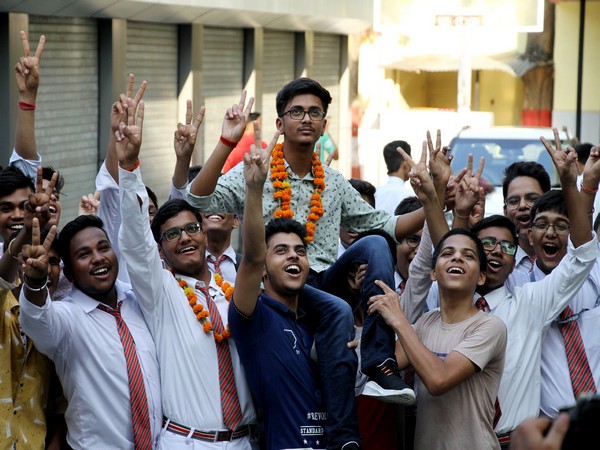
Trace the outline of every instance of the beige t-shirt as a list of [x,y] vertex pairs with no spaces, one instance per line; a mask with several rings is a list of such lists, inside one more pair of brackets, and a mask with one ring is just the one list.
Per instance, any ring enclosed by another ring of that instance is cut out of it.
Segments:
[[500,448],[492,426],[495,410],[494,406],[503,369],[507,337],[506,326],[502,321],[481,311],[464,321],[456,324],[446,324],[442,322],[440,310],[434,310],[421,317],[414,325],[415,330],[425,346],[441,358],[453,351],[459,352],[479,367],[480,371],[442,395],[436,396],[430,395],[425,386],[417,376],[417,417],[415,443],[415,449],[431,450],[436,449],[463,449],[470,448],[479,450]]

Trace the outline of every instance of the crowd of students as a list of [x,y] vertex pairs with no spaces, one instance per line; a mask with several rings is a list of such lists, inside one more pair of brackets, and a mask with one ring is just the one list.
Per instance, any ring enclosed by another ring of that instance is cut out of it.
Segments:
[[[198,173],[190,177],[190,161],[205,112],[188,101],[185,122],[177,124],[173,140],[176,160],[169,200],[161,205],[142,177],[143,142],[146,81],[135,90],[134,74],[110,111],[111,133],[105,159],[96,179],[96,195],[82,195],[80,216],[65,224],[60,222],[60,192],[65,180],[52,168],[43,166],[35,141],[35,111],[45,39],[42,35],[32,56],[26,34],[21,32],[24,54],[15,67],[19,96],[15,147],[7,168],[0,171],[0,302],[2,448],[13,449],[338,449],[558,448],[568,426],[563,415],[546,435],[551,420],[584,393],[595,393],[600,366],[597,308],[600,295],[597,260],[600,253],[591,220],[600,178],[600,153],[593,146],[583,167],[578,169],[576,151],[542,140],[557,169],[563,189],[551,190],[548,176],[538,163],[520,161],[507,168],[504,183],[505,215],[485,217],[485,194],[480,183],[485,160],[453,174],[439,131],[434,142],[428,132],[419,161],[413,161],[408,143],[394,140],[383,149],[389,181],[379,189],[362,180],[348,180],[319,158],[317,142],[326,131],[330,93],[315,80],[300,77],[283,86],[276,97],[276,134],[264,143],[246,91],[224,115],[220,140]],[[234,147],[251,132],[254,142],[238,164],[223,170]],[[241,254],[231,246],[231,231],[242,225]],[[444,213],[449,210],[455,219],[450,229]]]

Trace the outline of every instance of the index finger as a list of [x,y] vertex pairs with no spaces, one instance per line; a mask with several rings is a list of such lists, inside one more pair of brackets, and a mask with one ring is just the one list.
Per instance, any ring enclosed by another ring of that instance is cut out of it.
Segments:
[[[412,160],[411,156],[406,153],[402,147],[398,147],[397,146],[396,151],[400,153],[400,154],[409,165],[411,169],[416,166],[416,163]],[[423,150],[426,151],[426,142],[424,142],[423,145]]]
[[20,37],[21,39],[25,57],[29,57],[30,55],[30,49],[27,36],[25,32],[24,31],[20,31]]
[[186,125],[187,125],[191,124],[192,118],[192,102],[191,100],[187,100],[186,105]]
[[36,193],[40,193],[43,192],[43,170],[41,166],[39,166],[37,170],[36,183]]
[[241,93],[240,99],[238,105],[241,111],[242,109],[243,111],[245,103],[247,92],[244,88]]
[[38,58],[36,59],[40,60],[44,50],[45,46],[45,35],[41,35],[39,40],[38,45],[36,49],[35,58]]
[[53,172],[52,176],[46,188],[45,193],[50,196],[54,193],[55,187],[58,177],[58,172],[54,171],[56,172]]
[[134,99],[136,104],[140,102],[143,96],[147,86],[147,82],[145,79],[141,84],[136,94]]
[[473,154],[471,153],[470,152],[468,156],[467,167],[467,176],[472,176],[473,164]]
[[555,143],[555,149],[558,150],[562,149],[561,141],[560,138],[559,133],[557,128],[553,128],[553,131]]
[[395,292],[395,291],[389,287],[386,283],[381,280],[375,280],[375,284],[381,288],[385,294],[392,292],[396,293]]
[[261,127],[260,129],[260,123],[257,120],[253,121],[253,126],[254,144],[256,148],[262,150]]
[[125,98],[131,98],[131,96],[133,92],[134,83],[134,79],[135,77],[133,73],[130,73],[128,77],[128,81],[127,85],[126,94]]
[[44,247],[46,251],[49,251],[54,240],[57,234],[57,229],[55,225],[53,225],[49,231],[44,241],[43,246]]
[[482,175],[484,169],[485,163],[485,159],[482,155],[482,157],[480,157],[480,161],[478,167],[478,168],[474,176],[475,178],[480,179]]
[[31,246],[35,246],[40,244],[40,227],[38,218],[34,217],[32,221],[32,242]]

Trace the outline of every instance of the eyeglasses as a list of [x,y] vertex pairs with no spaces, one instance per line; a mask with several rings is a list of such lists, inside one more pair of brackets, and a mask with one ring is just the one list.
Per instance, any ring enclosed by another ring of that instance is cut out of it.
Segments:
[[307,113],[310,119],[316,121],[320,121],[324,119],[327,113],[316,107],[311,107],[308,111],[301,108],[293,108],[283,113],[283,116],[287,114],[289,115],[290,119],[297,120],[299,121],[304,119]]
[[161,239],[164,238],[168,241],[173,241],[178,239],[181,237],[182,231],[185,231],[188,236],[194,235],[199,233],[202,229],[200,222],[192,222],[187,224],[183,227],[175,227],[167,229],[162,235]]
[[402,240],[402,243],[406,243],[409,247],[414,248],[418,247],[419,246],[421,241],[421,237],[417,235],[412,235]]
[[502,253],[512,256],[516,253],[517,246],[509,241],[506,240],[500,241],[493,237],[484,237],[480,239],[483,247],[486,251],[493,251],[499,243]]
[[557,235],[561,235],[568,234],[571,226],[567,223],[558,223],[550,224],[543,222],[534,222],[531,227],[536,231],[545,233],[550,227],[553,227],[554,231]]
[[522,200],[524,200],[527,207],[532,207],[535,202],[540,198],[540,195],[535,193],[529,193],[522,197],[517,195],[511,196],[506,199],[505,204],[508,210],[513,210],[518,208]]

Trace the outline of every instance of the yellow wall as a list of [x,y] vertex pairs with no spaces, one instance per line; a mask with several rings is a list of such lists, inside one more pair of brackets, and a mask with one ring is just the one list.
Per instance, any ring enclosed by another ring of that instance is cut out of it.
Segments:
[[[576,109],[579,26],[579,2],[561,2],[556,5],[556,34],[554,51],[555,69],[554,102],[553,109],[567,111]],[[600,2],[588,2],[586,4],[584,54],[582,109],[586,111],[600,111]]]
[[495,125],[519,125],[522,107],[523,83],[521,79],[506,73],[498,71],[480,71],[479,80],[479,111],[493,112]]

